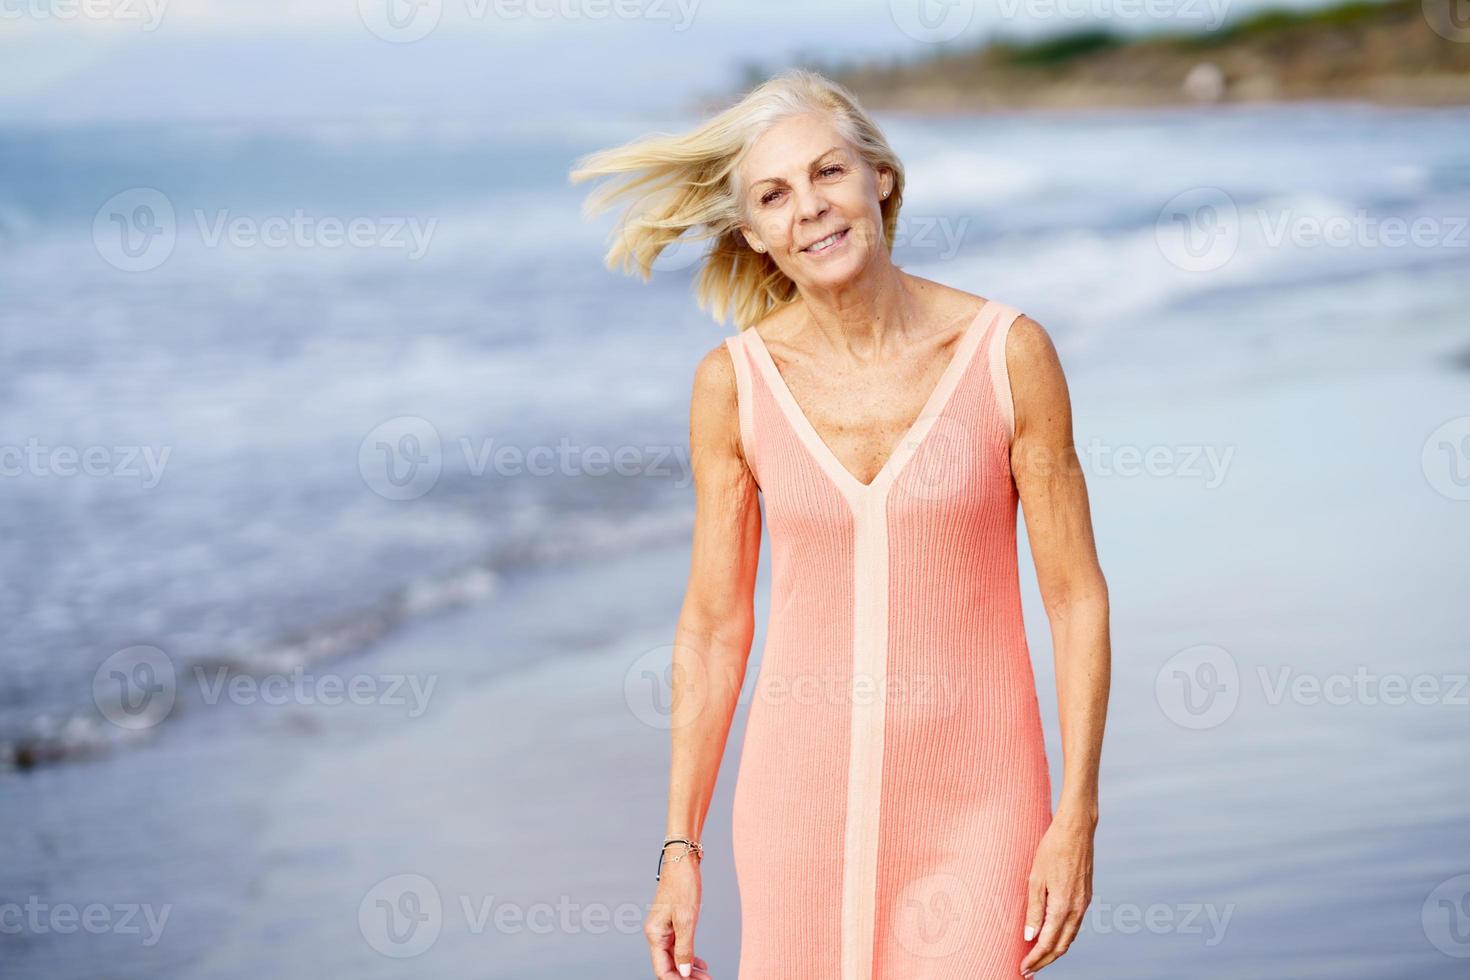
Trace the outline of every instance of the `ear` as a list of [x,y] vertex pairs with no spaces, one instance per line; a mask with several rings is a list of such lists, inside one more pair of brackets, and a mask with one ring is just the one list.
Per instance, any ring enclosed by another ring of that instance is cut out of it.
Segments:
[[740,230],[747,243],[752,250],[762,254],[766,251],[766,246],[759,240],[748,226],[740,226]]

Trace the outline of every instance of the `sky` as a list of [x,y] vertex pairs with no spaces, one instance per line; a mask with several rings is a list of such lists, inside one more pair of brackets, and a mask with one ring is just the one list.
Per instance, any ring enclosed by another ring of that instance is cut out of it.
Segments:
[[[686,105],[693,95],[723,91],[736,83],[743,62],[779,67],[808,51],[829,59],[869,55],[917,57],[941,45],[966,46],[998,33],[1021,37],[1064,31],[1101,21],[1122,32],[1212,28],[1264,4],[1257,0],[814,0],[798,4],[779,0],[0,0],[0,122],[59,123],[84,122],[309,120],[325,118],[477,118],[598,116],[611,111],[660,113]],[[1288,0],[1287,6],[1317,6],[1315,0]]]

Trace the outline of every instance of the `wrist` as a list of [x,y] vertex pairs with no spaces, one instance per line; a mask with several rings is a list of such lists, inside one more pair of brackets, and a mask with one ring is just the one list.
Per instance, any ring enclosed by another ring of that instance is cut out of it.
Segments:
[[1095,801],[1088,800],[1078,801],[1069,801],[1063,800],[1059,804],[1053,818],[1053,822],[1081,829],[1091,830],[1096,828],[1098,820],[1098,807]]

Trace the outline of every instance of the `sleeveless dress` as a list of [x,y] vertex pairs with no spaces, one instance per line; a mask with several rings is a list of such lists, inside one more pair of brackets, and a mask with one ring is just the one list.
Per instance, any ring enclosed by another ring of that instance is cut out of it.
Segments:
[[1031,943],[1024,940],[1026,881],[1037,846],[1051,819],[1051,787],[1034,680],[1022,620],[1016,541],[1017,502],[1007,451],[1015,424],[1004,352],[1006,334],[1020,311],[991,299],[968,325],[924,409],[871,484],[862,484],[831,452],[802,412],[759,335],[748,327],[725,341],[734,359],[741,444],[760,491],[770,537],[771,597],[763,654],[747,717],[732,810],[732,845],[742,912],[739,980],[1014,980]]

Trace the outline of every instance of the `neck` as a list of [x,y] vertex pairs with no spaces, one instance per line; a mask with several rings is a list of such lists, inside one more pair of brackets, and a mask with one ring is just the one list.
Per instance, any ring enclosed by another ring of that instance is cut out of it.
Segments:
[[804,309],[802,318],[823,343],[860,361],[870,361],[886,355],[896,343],[902,345],[911,329],[920,322],[918,299],[906,276],[893,263],[884,261],[880,268],[837,290],[803,291],[802,300]]

